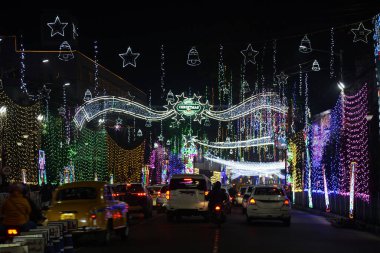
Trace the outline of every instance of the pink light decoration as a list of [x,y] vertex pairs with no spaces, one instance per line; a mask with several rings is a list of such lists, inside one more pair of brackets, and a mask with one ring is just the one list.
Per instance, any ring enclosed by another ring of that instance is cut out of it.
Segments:
[[344,96],[344,127],[343,132],[346,140],[346,144],[343,150],[344,154],[344,163],[343,173],[345,178],[350,182],[350,167],[352,163],[356,163],[355,170],[355,197],[361,198],[369,202],[369,163],[368,140],[368,123],[366,117],[368,108],[367,89],[367,85],[364,85],[359,92],[351,96]]

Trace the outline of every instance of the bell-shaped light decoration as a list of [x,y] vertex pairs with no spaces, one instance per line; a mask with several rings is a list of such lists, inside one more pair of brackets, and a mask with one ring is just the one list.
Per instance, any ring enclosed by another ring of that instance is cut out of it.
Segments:
[[209,118],[206,118],[204,122],[204,126],[209,127],[211,125],[210,120]]
[[58,108],[58,112],[60,116],[64,116],[66,113],[65,108],[62,106]]
[[63,41],[59,48],[59,53],[58,58],[63,61],[68,61],[74,58],[74,55],[71,49],[71,47],[67,41]]
[[167,146],[171,145],[171,141],[169,140],[167,140],[166,145],[169,145]]
[[147,120],[145,124],[145,127],[151,127],[152,125],[151,120]]
[[190,66],[196,66],[201,64],[201,63],[198,52],[194,46],[193,46],[188,53],[187,65],[188,64]]
[[85,102],[91,100],[92,98],[92,94],[90,90],[88,88],[85,92],[84,98],[83,99]]
[[169,91],[167,95],[166,101],[169,103],[169,102],[173,103],[175,101],[173,92],[170,90]]
[[250,88],[248,83],[245,79],[242,84],[242,92],[245,93],[249,92],[250,90]]
[[229,143],[230,143],[230,137],[226,137],[226,141],[224,142]]
[[141,129],[138,129],[137,134],[138,137],[142,137],[143,134]]
[[320,67],[318,61],[316,60],[315,59],[312,66],[312,70],[315,71],[320,71]]
[[307,36],[306,34],[301,41],[301,43],[299,47],[299,52],[304,53],[308,53],[312,52],[311,43],[308,37]]
[[233,154],[233,149],[230,149],[230,154]]
[[230,92],[230,91],[227,85],[224,84],[222,88],[224,95],[228,95]]

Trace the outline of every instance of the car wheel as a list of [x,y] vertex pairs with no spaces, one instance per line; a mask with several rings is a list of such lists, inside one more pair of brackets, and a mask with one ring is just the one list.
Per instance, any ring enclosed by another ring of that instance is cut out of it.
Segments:
[[288,219],[284,219],[283,222],[284,225],[288,227],[288,225],[289,227],[291,223],[291,219],[289,217]]

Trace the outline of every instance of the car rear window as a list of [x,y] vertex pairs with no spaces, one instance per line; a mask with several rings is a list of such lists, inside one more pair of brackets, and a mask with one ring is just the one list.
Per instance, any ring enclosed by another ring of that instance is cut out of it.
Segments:
[[246,189],[247,188],[241,188],[240,190],[240,194],[244,194]]
[[202,179],[188,178],[174,178],[176,179],[171,179],[169,188],[171,189],[169,190],[184,189],[196,189],[204,191],[207,191],[206,180]]
[[255,189],[254,195],[279,195],[284,196],[284,194],[282,190],[275,187],[260,187]]
[[96,188],[90,187],[79,187],[75,188],[68,188],[59,190],[56,196],[56,200],[58,201],[73,200],[75,200],[96,199],[97,195],[96,190]]
[[132,193],[144,192],[144,189],[142,185],[140,184],[128,184],[127,187],[127,192]]

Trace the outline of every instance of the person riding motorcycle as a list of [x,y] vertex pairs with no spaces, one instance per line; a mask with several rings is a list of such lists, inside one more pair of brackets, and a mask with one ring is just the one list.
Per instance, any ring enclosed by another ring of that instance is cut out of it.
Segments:
[[221,188],[221,184],[218,180],[214,185],[213,188],[207,196],[206,200],[210,201],[209,202],[208,207],[210,211],[213,210],[214,206],[219,203],[219,204],[223,204],[227,199],[227,195],[226,194]]
[[3,222],[2,220],[2,225],[6,227],[9,226],[15,226],[20,227],[21,231],[27,231],[31,228],[33,228],[33,224],[30,224],[29,217],[31,213],[31,207],[27,199],[23,195],[23,190],[21,184],[14,184],[10,186],[9,192],[9,196],[3,203],[1,212],[4,217]]

